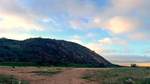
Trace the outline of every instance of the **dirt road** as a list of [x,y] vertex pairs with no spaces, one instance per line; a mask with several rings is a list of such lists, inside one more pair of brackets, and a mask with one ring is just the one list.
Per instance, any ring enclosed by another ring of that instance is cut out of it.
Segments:
[[47,70],[53,70],[57,68],[0,68],[0,74],[10,75],[14,75],[17,78],[26,80],[31,84],[97,84],[99,83],[89,81],[84,79],[81,79],[81,76],[85,73],[86,73],[87,70],[91,68],[75,68],[68,70],[70,69],[63,69],[63,72],[50,76],[42,75],[38,75],[35,73],[28,73],[32,71]]

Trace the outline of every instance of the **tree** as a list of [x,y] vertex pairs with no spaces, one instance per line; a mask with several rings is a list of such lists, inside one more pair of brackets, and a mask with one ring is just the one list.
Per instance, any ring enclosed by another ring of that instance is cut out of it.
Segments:
[[131,64],[131,67],[137,67],[137,65],[135,64]]

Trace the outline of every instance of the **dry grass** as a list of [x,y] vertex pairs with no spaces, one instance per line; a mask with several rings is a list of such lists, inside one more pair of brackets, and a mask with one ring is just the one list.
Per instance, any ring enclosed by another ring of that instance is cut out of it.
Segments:
[[150,69],[144,68],[111,68],[113,69],[103,70],[91,70],[87,72],[89,73],[85,73],[84,76],[82,76],[83,79],[87,79],[87,80],[99,82],[101,84],[101,83],[106,84],[150,84],[150,79],[149,81],[150,75]]

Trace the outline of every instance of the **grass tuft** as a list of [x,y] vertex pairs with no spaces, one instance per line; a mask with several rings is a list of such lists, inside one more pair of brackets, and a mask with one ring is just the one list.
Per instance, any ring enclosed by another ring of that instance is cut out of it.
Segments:
[[64,70],[61,68],[56,68],[56,70]]
[[37,73],[39,75],[51,75],[56,74],[61,72],[63,71],[52,70],[49,70],[45,71],[33,71],[30,73]]

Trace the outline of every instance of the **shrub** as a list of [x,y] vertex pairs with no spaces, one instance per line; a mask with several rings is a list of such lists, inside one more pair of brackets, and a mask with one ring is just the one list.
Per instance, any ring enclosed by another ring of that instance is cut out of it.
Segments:
[[15,68],[15,65],[11,64],[10,66],[13,68]]
[[146,69],[150,69],[150,67],[146,67]]
[[14,64],[12,67],[13,68],[15,68]]
[[137,67],[137,65],[135,64],[131,64],[131,67]]
[[0,75],[0,84],[29,84],[27,81],[21,80],[16,79],[13,75],[7,75],[9,76],[4,75]]

